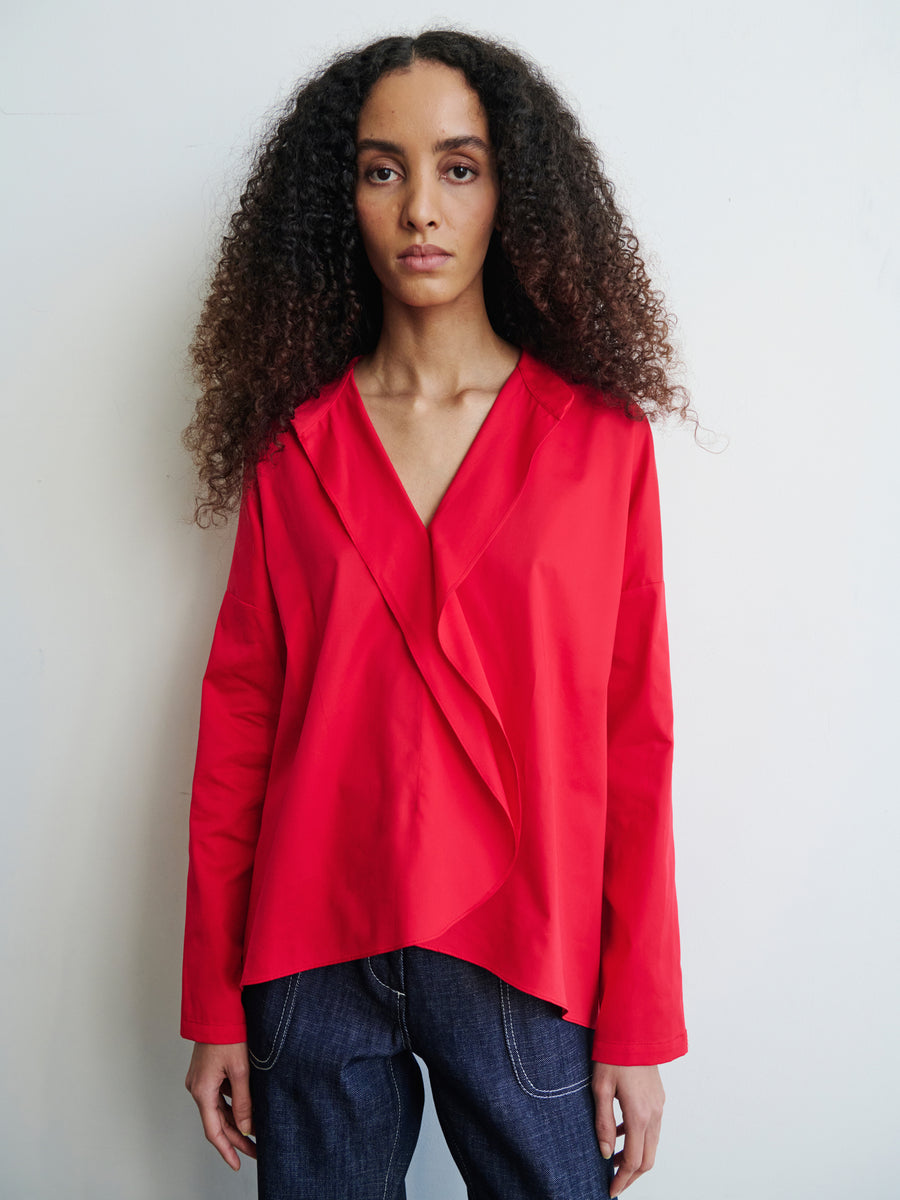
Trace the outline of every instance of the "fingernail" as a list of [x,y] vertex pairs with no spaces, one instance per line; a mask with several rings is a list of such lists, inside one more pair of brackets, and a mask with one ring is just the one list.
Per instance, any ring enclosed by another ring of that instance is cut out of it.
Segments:
[[601,1154],[604,1159],[610,1159],[612,1155],[612,1150],[609,1144],[605,1142],[601,1142],[600,1145]]
[[241,1127],[241,1133],[245,1136],[251,1136],[251,1126],[248,1122],[245,1126]]

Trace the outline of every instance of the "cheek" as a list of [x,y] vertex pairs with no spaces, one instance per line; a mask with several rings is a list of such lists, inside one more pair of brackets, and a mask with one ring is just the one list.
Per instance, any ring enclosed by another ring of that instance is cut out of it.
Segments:
[[495,211],[494,206],[484,206],[476,214],[472,214],[471,225],[473,243],[477,243],[480,251],[484,251],[494,229]]
[[477,205],[469,210],[468,217],[469,227],[479,242],[488,239],[494,227],[497,207],[496,201],[491,197],[483,197]]
[[363,242],[367,249],[376,246],[379,239],[380,228],[383,223],[383,215],[377,209],[367,205],[357,203],[356,208],[356,218]]

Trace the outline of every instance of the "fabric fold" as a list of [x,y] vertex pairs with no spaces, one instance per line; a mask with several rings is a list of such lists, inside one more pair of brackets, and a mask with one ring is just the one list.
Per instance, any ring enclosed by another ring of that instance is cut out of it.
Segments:
[[[326,398],[307,413],[302,408],[292,424],[311,465],[391,611],[426,684],[464,750],[508,822],[510,839],[495,881],[485,895],[496,890],[513,865],[517,851],[521,819],[519,787],[515,760],[475,644],[453,593],[507,517],[526,483],[532,460],[570,402],[573,393],[564,384],[539,400],[529,384],[542,370],[525,351],[502,388],[427,528],[415,511],[368,416],[353,377],[354,360]],[[479,503],[473,507],[469,496],[477,480]]]

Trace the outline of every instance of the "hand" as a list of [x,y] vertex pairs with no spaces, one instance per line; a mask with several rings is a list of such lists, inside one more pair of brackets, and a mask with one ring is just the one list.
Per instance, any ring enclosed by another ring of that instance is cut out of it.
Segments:
[[[241,1167],[237,1149],[251,1158],[256,1158],[256,1146],[247,1135],[253,1133],[249,1080],[249,1062],[246,1042],[222,1045],[195,1043],[185,1085],[199,1108],[206,1137],[216,1148],[226,1163],[236,1171]],[[227,1104],[226,1097],[230,1097],[232,1105]]]
[[[592,1076],[592,1087],[595,1104],[595,1127],[603,1158],[612,1158],[616,1171],[610,1189],[610,1197],[617,1197],[641,1175],[653,1167],[659,1137],[665,1096],[657,1066],[618,1066],[594,1062]],[[613,1098],[618,1100],[622,1115],[622,1124],[616,1127]],[[616,1137],[624,1133],[624,1148],[613,1156]]]

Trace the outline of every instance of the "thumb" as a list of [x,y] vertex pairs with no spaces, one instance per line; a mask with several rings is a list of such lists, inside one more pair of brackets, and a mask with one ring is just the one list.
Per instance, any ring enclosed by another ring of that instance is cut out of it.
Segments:
[[238,1130],[246,1136],[252,1132],[252,1109],[249,1082],[249,1065],[245,1047],[241,1045],[239,1054],[229,1064],[227,1073],[230,1087],[232,1116],[233,1121]]
[[246,1136],[252,1134],[252,1110],[248,1076],[244,1076],[232,1080],[232,1114],[234,1122],[239,1131]]
[[611,1159],[614,1150],[616,1139],[616,1123],[613,1102],[615,1094],[615,1080],[613,1075],[598,1068],[599,1064],[595,1065],[593,1086],[595,1109],[595,1130],[603,1159]]

